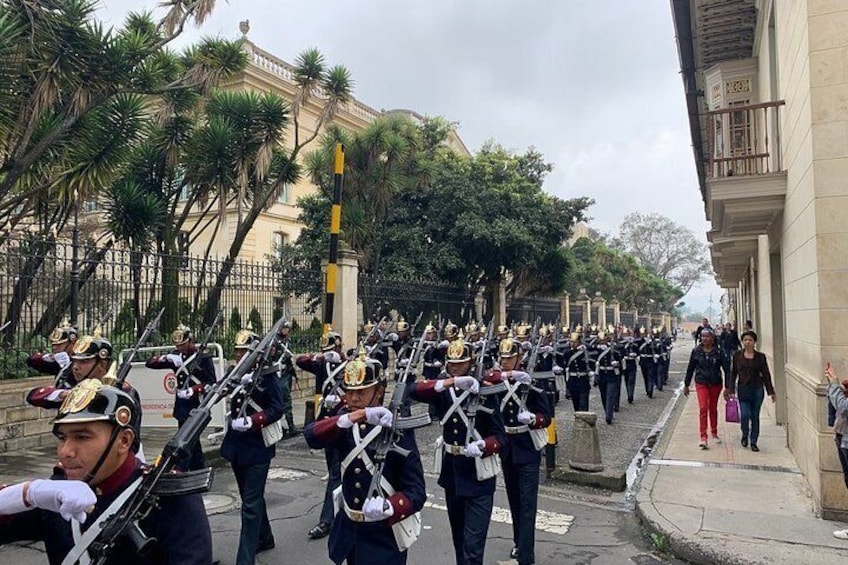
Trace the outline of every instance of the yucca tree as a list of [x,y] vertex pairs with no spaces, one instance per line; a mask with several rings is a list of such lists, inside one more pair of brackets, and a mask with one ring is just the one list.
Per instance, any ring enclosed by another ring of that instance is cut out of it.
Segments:
[[[173,0],[167,3],[168,11],[158,23],[149,13],[130,14],[121,28],[107,30],[94,18],[95,0],[55,0],[47,3],[27,0],[0,0],[0,225],[7,234],[25,219],[35,242],[41,240],[22,273],[34,276],[52,247],[52,235],[63,231],[75,206],[85,200],[102,199],[113,182],[120,178],[128,160],[141,140],[141,116],[148,117],[166,95],[188,89],[207,91],[217,80],[243,67],[243,56],[236,42],[208,41],[180,56],[166,49],[190,20],[201,24],[215,4],[209,0]],[[5,335],[12,336],[21,304],[29,291],[28,283],[18,281],[6,317],[14,322]]]
[[[300,175],[298,161],[301,151],[314,140],[334,118],[340,106],[350,100],[352,83],[348,70],[341,66],[327,67],[318,49],[309,49],[298,56],[295,65],[295,78],[298,90],[290,106],[274,94],[258,95],[246,92],[219,94],[210,102],[206,125],[198,134],[198,145],[194,154],[202,157],[202,161],[189,167],[188,178],[209,188],[209,193],[215,193],[222,207],[234,197],[237,205],[237,222],[227,255],[221,265],[212,288],[207,295],[203,323],[208,326],[216,316],[222,291],[247,236],[261,213],[274,204],[279,193],[289,184],[296,182]],[[308,105],[319,115],[314,128],[307,135],[302,125],[302,115]],[[290,119],[292,123],[292,147],[286,148],[283,143]]]
[[380,273],[380,261],[383,249],[383,237],[392,201],[404,191],[413,191],[428,183],[431,177],[433,160],[429,159],[422,129],[407,116],[396,114],[381,117],[361,132],[350,134],[337,127],[330,127],[322,139],[322,148],[310,153],[306,160],[306,170],[312,182],[321,188],[324,198],[329,201],[332,195],[332,170],[333,148],[336,142],[345,144],[345,189],[343,197],[341,236],[348,245],[363,256],[361,267],[365,272]]

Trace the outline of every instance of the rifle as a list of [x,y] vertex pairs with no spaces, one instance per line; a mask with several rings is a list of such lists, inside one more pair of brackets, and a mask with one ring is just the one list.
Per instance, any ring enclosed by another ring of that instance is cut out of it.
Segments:
[[175,376],[178,382],[181,374],[185,373],[186,377],[184,383],[183,389],[189,388],[191,384],[190,374],[193,369],[195,364],[206,349],[218,324],[222,321],[223,315],[222,311],[218,311],[217,315],[207,332],[202,343],[189,358],[185,360],[181,366],[176,371]]
[[424,412],[416,416],[401,417],[400,413],[405,397],[413,360],[420,354],[424,340],[422,335],[417,341],[410,358],[410,362],[406,366],[402,376],[397,380],[388,408],[392,413],[393,418],[391,427],[383,427],[380,434],[376,439],[376,449],[372,458],[374,469],[368,493],[370,497],[381,496],[382,491],[381,484],[384,465],[388,452],[393,451],[405,458],[409,455],[409,451],[397,445],[397,441],[404,430],[419,428],[429,425],[431,421],[428,413]]
[[102,327],[108,320],[112,315],[112,311],[110,308],[90,329],[89,332],[92,335],[97,327]]
[[[396,362],[403,358],[404,355],[409,348],[411,343],[414,342],[415,329],[416,329],[423,315],[423,311],[421,311],[417,317],[414,323],[410,328],[409,333],[409,338],[401,347],[397,352],[395,362]],[[409,359],[409,363],[413,362],[415,356],[414,352]],[[423,334],[420,339],[423,340]],[[397,373],[397,366],[396,371]]]
[[178,460],[189,455],[194,445],[211,419],[211,408],[227,395],[232,383],[239,382],[242,376],[252,369],[259,357],[267,352],[274,334],[273,330],[250,349],[226,376],[214,384],[197,408],[193,409],[184,424],[168,442],[151,467],[130,487],[131,493],[124,504],[109,516],[102,516],[90,526],[78,543],[64,559],[61,565],[72,565],[78,561],[86,550],[91,557],[91,564],[102,565],[108,562],[111,553],[122,538],[128,538],[135,547],[139,555],[143,556],[153,548],[157,540],[146,536],[138,524],[157,506],[159,497],[206,492],[211,484],[212,468],[176,474],[172,472]]
[[124,359],[120,367],[117,371],[116,377],[113,385],[121,390],[123,384],[127,377],[131,368],[132,363],[138,351],[149,339],[151,334],[158,326],[165,309],[164,306],[158,313],[156,317],[148,323],[143,333],[135,345]]
[[[270,362],[270,358],[274,341],[285,319],[281,317],[263,338],[260,343],[259,352],[254,358],[252,363],[249,368],[245,370],[244,374],[255,367],[257,372]],[[244,389],[245,399],[240,408],[239,416],[243,418],[246,414],[246,410],[254,388],[258,379],[258,373]],[[235,391],[231,394],[235,395]]]
[[470,444],[473,439],[477,411],[481,411],[488,414],[492,414],[493,410],[485,406],[480,406],[479,402],[480,396],[487,396],[500,393],[506,391],[506,384],[502,381],[496,384],[483,386],[483,379],[484,361],[489,342],[492,338],[494,324],[489,324],[486,335],[480,348],[475,369],[475,378],[479,384],[479,392],[470,394],[466,407],[466,414],[468,418],[468,424],[466,438],[466,445]]

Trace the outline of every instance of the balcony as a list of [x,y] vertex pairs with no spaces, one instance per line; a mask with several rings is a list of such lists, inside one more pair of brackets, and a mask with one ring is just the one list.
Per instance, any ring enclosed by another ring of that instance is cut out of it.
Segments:
[[707,218],[713,225],[712,235],[721,240],[750,237],[766,233],[783,209],[786,192],[786,173],[782,166],[780,150],[780,110],[785,102],[776,101],[761,104],[732,106],[706,113],[702,118],[706,141],[705,196]]

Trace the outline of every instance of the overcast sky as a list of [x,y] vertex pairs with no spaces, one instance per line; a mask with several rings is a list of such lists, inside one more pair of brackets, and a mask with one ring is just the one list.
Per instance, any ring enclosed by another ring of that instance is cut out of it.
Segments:
[[[546,181],[546,191],[563,198],[590,196],[597,202],[590,210],[592,228],[613,233],[630,211],[659,212],[692,229],[703,241],[708,228],[697,183],[671,16],[669,0],[432,0],[423,3],[394,0],[232,0],[228,3],[219,2],[212,16],[201,28],[188,30],[188,40],[204,35],[238,38],[239,20],[250,20],[249,38],[258,46],[290,62],[305,48],[318,47],[330,64],[344,64],[354,77],[356,98],[377,109],[407,108],[426,115],[440,115],[459,123],[459,135],[473,152],[490,138],[518,152],[535,145],[556,168]],[[118,25],[128,10],[155,6],[155,0],[103,0],[102,17]],[[706,310],[711,292],[716,313],[721,291],[710,276],[684,299],[692,308]]]

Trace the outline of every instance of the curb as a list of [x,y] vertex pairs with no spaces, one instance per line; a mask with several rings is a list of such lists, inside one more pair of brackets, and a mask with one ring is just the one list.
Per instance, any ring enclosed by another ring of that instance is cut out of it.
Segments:
[[576,484],[604,489],[615,492],[623,492],[626,488],[626,472],[610,471],[589,472],[576,470],[569,468],[562,468],[558,467],[553,472],[551,478],[556,482],[568,484]]

